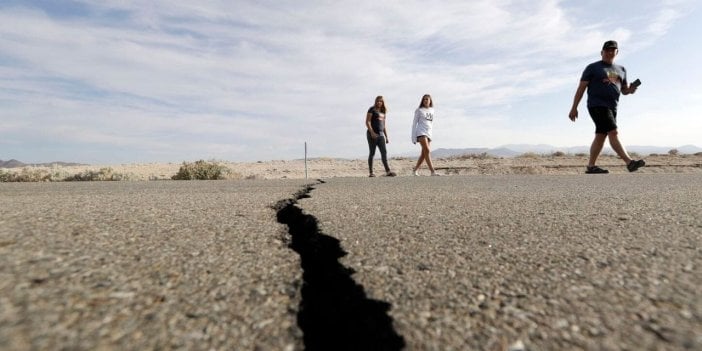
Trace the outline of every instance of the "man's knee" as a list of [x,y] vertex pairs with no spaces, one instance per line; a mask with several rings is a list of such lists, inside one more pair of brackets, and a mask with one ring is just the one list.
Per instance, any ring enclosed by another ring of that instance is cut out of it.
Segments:
[[619,134],[618,133],[617,129],[615,129],[610,131],[606,134],[611,138],[611,137],[615,137]]

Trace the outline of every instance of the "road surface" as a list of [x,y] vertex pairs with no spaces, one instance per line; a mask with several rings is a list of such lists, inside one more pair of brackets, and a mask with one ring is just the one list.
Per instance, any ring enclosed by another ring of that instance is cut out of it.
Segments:
[[544,175],[342,178],[319,180],[109,182],[0,184],[0,349],[189,349],[275,349],[279,350],[364,348],[422,350],[702,350],[702,174],[633,174],[597,175]]

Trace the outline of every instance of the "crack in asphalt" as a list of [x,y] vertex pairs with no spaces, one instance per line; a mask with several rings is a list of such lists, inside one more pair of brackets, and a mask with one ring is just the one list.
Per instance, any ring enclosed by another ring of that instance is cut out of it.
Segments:
[[[304,335],[303,339],[305,350],[399,350],[405,347],[404,338],[393,329],[393,319],[387,314],[392,305],[388,302],[367,298],[363,287],[354,281],[352,276],[356,271],[340,264],[339,259],[347,254],[342,248],[339,240],[320,231],[316,217],[304,213],[296,201],[305,198],[309,198],[315,184],[306,186],[292,198],[279,201],[274,207],[277,212],[277,222],[287,225],[290,236],[289,247],[299,254],[303,273],[300,303],[297,316],[297,322]],[[319,179],[317,184],[324,184]]]

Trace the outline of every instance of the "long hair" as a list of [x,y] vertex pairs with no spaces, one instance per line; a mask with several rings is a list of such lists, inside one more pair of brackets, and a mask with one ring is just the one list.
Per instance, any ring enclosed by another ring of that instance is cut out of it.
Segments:
[[[381,105],[380,110],[382,113],[386,113],[387,108],[386,107],[383,96],[377,96],[375,99],[375,101],[376,103],[379,99],[382,103],[382,107]],[[374,105],[375,107],[375,104]]]
[[423,105],[423,100],[428,97],[430,100],[428,107],[433,107],[433,98],[428,94],[426,94],[420,99],[419,108],[425,107]]

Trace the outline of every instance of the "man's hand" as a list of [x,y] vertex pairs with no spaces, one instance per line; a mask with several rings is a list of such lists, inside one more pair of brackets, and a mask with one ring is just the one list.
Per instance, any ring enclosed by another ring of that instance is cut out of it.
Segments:
[[571,109],[571,110],[569,114],[569,117],[571,121],[575,122],[578,117],[578,110],[575,108]]

